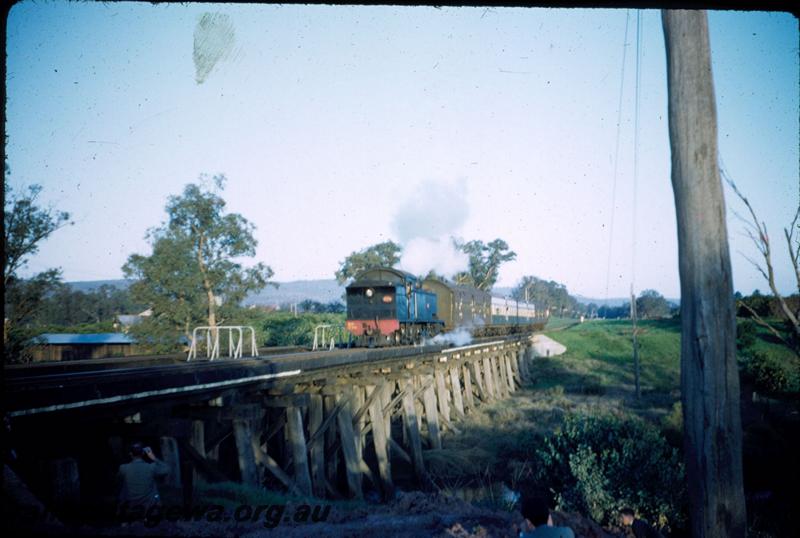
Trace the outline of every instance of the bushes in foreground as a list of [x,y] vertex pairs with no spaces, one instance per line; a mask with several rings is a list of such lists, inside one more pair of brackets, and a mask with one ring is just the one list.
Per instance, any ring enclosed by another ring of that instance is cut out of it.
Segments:
[[294,345],[309,346],[313,343],[314,329],[317,325],[328,324],[344,327],[344,314],[314,314],[308,313],[295,316],[289,313],[276,313],[268,316],[258,328],[263,336],[262,343],[267,346],[289,346]]
[[[767,347],[759,344],[760,337],[757,325],[752,320],[746,319],[737,322],[737,352],[740,370],[743,378],[752,381],[758,391],[770,395],[797,395],[800,391],[800,356],[786,347],[782,346]],[[766,337],[774,338],[767,333]]]
[[637,418],[621,418],[611,415],[587,416],[570,414],[560,430],[545,438],[542,447],[535,452],[537,482],[548,486],[554,492],[559,509],[582,513],[604,525],[616,523],[618,510],[629,505],[651,522],[667,528],[681,528],[686,521],[684,469],[678,449],[670,447],[657,428]]

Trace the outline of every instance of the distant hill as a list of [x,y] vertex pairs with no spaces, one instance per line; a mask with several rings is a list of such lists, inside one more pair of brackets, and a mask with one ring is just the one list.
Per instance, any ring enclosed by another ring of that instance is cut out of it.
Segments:
[[[593,303],[600,306],[618,307],[630,302],[630,298],[614,298],[604,299],[590,298],[579,295],[573,295],[578,302],[588,305],[588,304]],[[680,305],[680,299],[674,298],[665,298],[670,303],[676,305]]]
[[593,303],[599,307],[600,306],[619,307],[626,303],[629,303],[630,299],[628,298],[617,298],[601,299],[585,297],[580,295],[574,294],[573,297],[580,303],[587,305]]
[[119,279],[115,280],[104,280],[88,281],[66,282],[65,284],[77,291],[85,292],[89,292],[97,289],[104,285],[108,285],[120,289],[125,289],[131,285],[132,281],[123,279]]
[[298,303],[308,299],[322,303],[327,303],[336,301],[343,302],[344,286],[339,285],[335,279],[321,279],[319,280],[303,280],[280,283],[278,288],[270,286],[256,294],[249,295],[244,301],[244,305],[278,305],[288,303]]

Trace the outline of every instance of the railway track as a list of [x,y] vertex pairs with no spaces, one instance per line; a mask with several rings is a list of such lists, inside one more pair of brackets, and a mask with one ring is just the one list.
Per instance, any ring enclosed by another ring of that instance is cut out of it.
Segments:
[[[312,375],[327,368],[333,369],[408,358],[435,353],[451,347],[451,345],[426,345],[377,348],[343,348],[321,351],[310,351],[300,348],[272,348],[254,358],[246,358],[187,361],[183,354],[78,361],[20,366],[9,366],[4,369],[3,396],[4,407],[9,415],[16,416],[71,410],[84,407],[140,401],[146,398],[172,398],[190,394],[194,396],[253,383],[261,383],[289,376]],[[494,341],[520,338],[520,333],[504,337],[488,336],[471,339],[472,345]]]
[[250,383],[255,383],[316,372],[328,368],[343,367],[416,356],[440,351],[447,346],[403,346],[378,349],[338,349],[331,351],[307,351],[248,358],[170,362],[166,364],[127,366],[120,362],[117,367],[74,371],[49,371],[43,368],[18,368],[6,373],[3,385],[4,408],[10,416],[28,415],[140,400],[147,398],[169,398],[186,394],[209,393]]

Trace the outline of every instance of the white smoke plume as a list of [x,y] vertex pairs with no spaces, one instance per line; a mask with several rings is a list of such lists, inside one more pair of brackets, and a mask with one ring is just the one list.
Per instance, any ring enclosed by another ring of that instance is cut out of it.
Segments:
[[399,266],[404,270],[416,275],[425,276],[432,270],[438,274],[449,278],[458,272],[466,270],[468,266],[468,258],[466,254],[455,249],[449,237],[444,237],[432,239],[422,237],[413,239],[404,244],[402,256]]
[[472,336],[469,330],[465,326],[453,331],[446,333],[439,334],[434,337],[425,340],[423,345],[444,345],[451,344],[456,347],[468,345],[472,342]]
[[403,247],[403,253],[399,264],[400,268],[416,275],[424,276],[433,271],[440,275],[447,277],[468,269],[468,256],[455,248],[451,238],[467,220],[469,212],[466,181],[461,180],[453,184],[429,181],[421,183],[409,196],[400,207],[392,222],[393,231]]

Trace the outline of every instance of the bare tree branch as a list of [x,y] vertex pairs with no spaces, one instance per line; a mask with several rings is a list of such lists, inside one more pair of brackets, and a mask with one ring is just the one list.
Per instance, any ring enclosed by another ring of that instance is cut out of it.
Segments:
[[796,242],[796,249],[793,245],[794,232],[798,229],[798,220],[800,217],[800,207],[799,205],[794,217],[794,218],[789,227],[784,229],[784,233],[787,243],[790,258],[795,272],[797,282],[798,292],[800,294],[800,237]]
[[788,341],[773,327],[767,322],[751,307],[743,301],[737,301],[737,305],[743,306],[751,315],[753,320],[758,324],[764,327],[770,331],[775,337],[779,339],[787,346],[791,347]]
[[[743,195],[734,182],[728,175],[725,170],[721,168],[721,174],[724,179],[747,208],[752,220],[747,228],[747,233],[760,252],[766,265],[766,270],[749,257],[745,256],[759,271],[768,282],[770,290],[777,300],[784,315],[792,325],[796,339],[800,342],[800,324],[797,314],[790,309],[785,299],[779,292],[775,283],[774,269],[772,264],[770,240],[765,222],[759,220],[749,200]],[[800,269],[798,269],[798,258],[792,246],[792,237],[800,212],[799,207],[791,224],[792,233],[785,228],[784,232],[789,246],[789,252],[798,282],[798,290],[800,293]],[[764,320],[759,318],[764,325],[768,326]],[[770,328],[777,335],[777,330]],[[797,252],[800,253],[800,245]],[[782,341],[786,342],[782,337]]]

